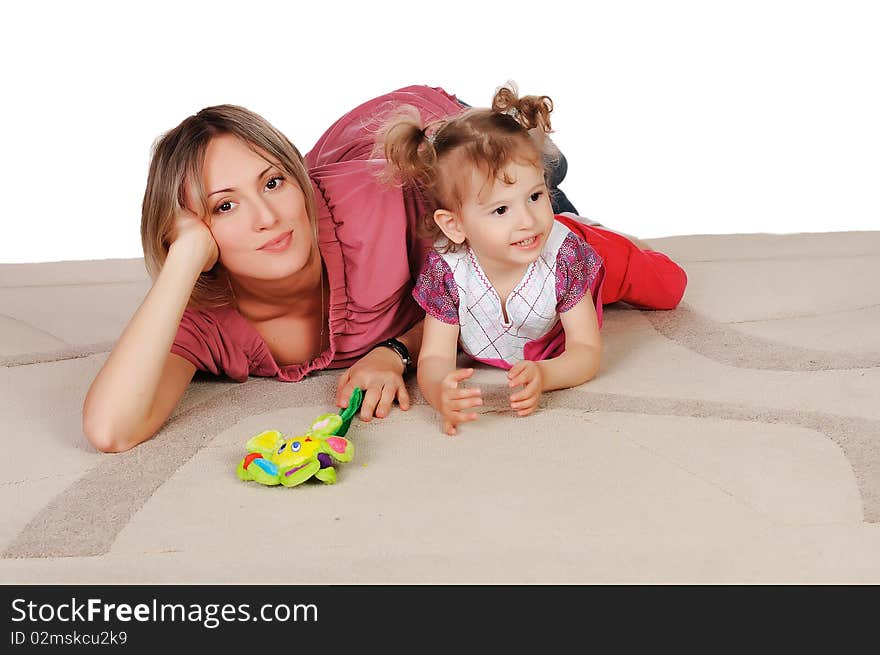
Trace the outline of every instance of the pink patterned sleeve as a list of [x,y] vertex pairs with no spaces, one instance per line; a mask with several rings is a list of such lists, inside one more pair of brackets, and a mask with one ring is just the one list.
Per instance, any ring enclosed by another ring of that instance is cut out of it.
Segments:
[[574,307],[592,288],[596,284],[597,276],[601,269],[602,259],[588,243],[572,232],[568,234],[557,254],[556,271],[556,282],[557,312],[564,313]]
[[459,298],[457,286],[452,272],[447,263],[434,249],[428,251],[421,271],[415,283],[412,294],[417,303],[431,316],[442,322],[455,325],[459,325]]

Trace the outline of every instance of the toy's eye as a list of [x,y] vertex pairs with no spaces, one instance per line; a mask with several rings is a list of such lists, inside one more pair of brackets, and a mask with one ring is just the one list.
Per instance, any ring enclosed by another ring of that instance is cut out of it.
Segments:
[[298,441],[293,441],[295,442],[291,442],[290,447],[292,452],[297,452],[299,451],[301,447],[301,443]]
[[283,443],[279,449],[278,448],[277,454],[281,454],[283,452],[287,445],[287,443]]

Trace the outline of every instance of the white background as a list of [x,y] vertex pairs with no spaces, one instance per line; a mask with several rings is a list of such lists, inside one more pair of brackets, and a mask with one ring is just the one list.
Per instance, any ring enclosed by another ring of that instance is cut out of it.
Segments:
[[581,213],[619,230],[647,238],[683,234],[880,230],[880,3],[847,1],[605,2],[491,0],[378,1],[349,3],[314,0],[303,2],[10,2],[0,8],[2,85],[0,197],[0,263],[139,257],[139,211],[153,139],[205,105],[240,103],[268,118],[306,152],[328,125],[346,110],[375,95],[416,82],[442,87],[472,104],[487,104],[497,85],[513,78],[525,92],[552,96],[555,139],[569,159],[569,174],[562,186]]

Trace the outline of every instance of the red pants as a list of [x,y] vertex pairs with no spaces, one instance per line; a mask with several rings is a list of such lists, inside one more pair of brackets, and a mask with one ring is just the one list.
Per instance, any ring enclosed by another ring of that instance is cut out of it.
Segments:
[[602,305],[622,301],[640,308],[668,310],[676,307],[683,296],[687,283],[686,272],[667,256],[657,251],[643,251],[626,237],[600,227],[586,225],[568,216],[556,215],[557,220],[582,237],[603,259],[605,266],[605,275],[600,297]]

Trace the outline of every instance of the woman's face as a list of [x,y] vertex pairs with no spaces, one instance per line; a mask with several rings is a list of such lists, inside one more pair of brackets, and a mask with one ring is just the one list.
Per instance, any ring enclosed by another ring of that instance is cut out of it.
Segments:
[[285,174],[279,165],[265,153],[258,154],[236,136],[226,134],[212,138],[206,150],[203,172],[203,181],[208,203],[208,223],[219,250],[219,261],[233,276],[263,280],[277,280],[296,274],[308,263],[315,239],[306,208],[304,195],[296,181]]

